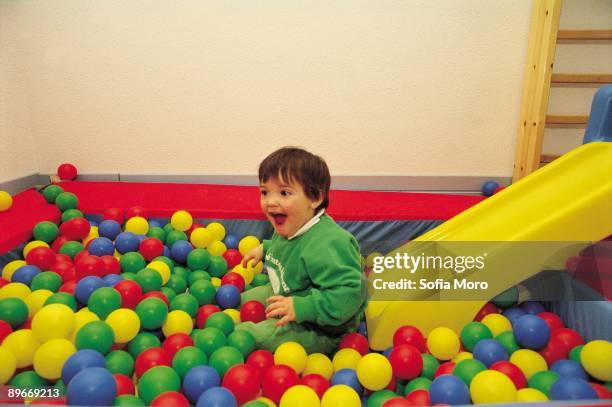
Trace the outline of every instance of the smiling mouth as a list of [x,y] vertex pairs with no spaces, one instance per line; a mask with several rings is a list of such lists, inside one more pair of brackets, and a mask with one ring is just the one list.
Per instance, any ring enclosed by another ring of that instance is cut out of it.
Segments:
[[281,226],[286,222],[287,216],[288,215],[282,214],[271,214],[269,215],[273,218],[275,226]]

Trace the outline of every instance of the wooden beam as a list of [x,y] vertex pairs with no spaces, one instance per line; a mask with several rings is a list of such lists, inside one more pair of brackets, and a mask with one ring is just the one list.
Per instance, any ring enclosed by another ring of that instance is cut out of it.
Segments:
[[572,125],[578,125],[576,124],[582,125],[587,124],[589,116],[585,115],[546,115],[546,124]]
[[597,30],[559,30],[557,37],[558,40],[576,40],[591,41],[608,40],[612,40],[612,30],[599,29]]
[[560,83],[569,84],[603,84],[612,83],[612,74],[573,74],[557,73],[552,75],[551,81],[556,84]]

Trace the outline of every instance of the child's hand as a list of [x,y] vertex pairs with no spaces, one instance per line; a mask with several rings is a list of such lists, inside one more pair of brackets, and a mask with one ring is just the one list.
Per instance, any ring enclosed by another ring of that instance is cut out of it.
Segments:
[[262,260],[263,256],[263,247],[264,246],[260,245],[250,250],[244,257],[242,263],[242,267],[246,267],[250,260],[253,260],[253,265],[257,264]]
[[268,298],[267,300],[269,304],[266,310],[266,318],[270,318],[277,317],[281,316],[281,318],[276,324],[277,327],[279,327],[296,320],[295,312],[292,297],[287,297],[276,295]]

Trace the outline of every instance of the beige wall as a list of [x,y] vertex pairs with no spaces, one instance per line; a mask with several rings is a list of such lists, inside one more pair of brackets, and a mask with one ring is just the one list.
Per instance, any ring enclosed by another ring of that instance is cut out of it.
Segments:
[[0,180],[35,172],[53,172],[60,161],[74,162],[82,173],[167,174],[254,174],[259,160],[279,146],[297,143],[325,156],[334,175],[511,175],[531,8],[531,1],[484,0],[338,1],[241,0],[225,1],[51,1],[3,0],[0,5],[3,34],[0,67],[2,86],[8,88],[7,109],[3,111],[3,135],[19,154],[8,157],[8,171],[3,168]]

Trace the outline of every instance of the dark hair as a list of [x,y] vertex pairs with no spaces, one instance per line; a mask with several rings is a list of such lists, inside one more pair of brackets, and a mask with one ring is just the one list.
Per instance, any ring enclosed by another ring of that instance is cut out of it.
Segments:
[[284,147],[275,151],[269,155],[260,163],[258,173],[260,182],[266,182],[271,178],[279,178],[283,180],[297,182],[302,186],[307,197],[313,200],[322,199],[322,203],[315,209],[327,208],[329,204],[329,192],[331,181],[331,177],[326,163],[322,158],[298,147]]

